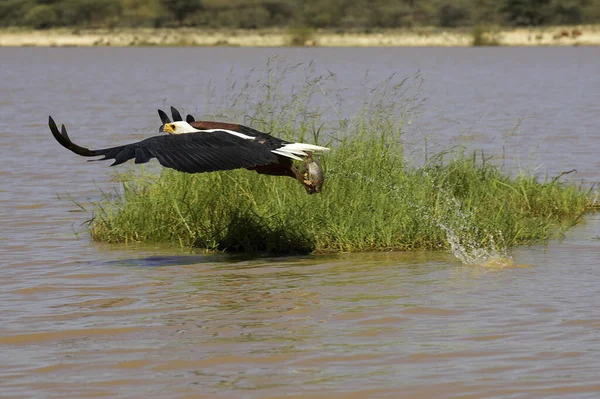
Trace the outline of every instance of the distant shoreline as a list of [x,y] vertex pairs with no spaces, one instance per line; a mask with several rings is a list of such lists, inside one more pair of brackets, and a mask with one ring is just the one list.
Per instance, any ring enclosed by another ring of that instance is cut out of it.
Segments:
[[[14,29],[0,29],[0,47],[85,47],[104,46],[125,47],[148,46],[202,46],[243,47],[276,47],[295,46],[318,47],[468,47],[473,45],[474,36],[472,28],[456,28],[452,29],[430,28],[385,30],[372,33],[341,33],[324,30],[307,31],[267,30],[210,30],[199,28],[165,29],[78,29],[68,28],[44,30]],[[600,46],[600,25],[580,25],[578,26],[554,26],[548,27],[484,30],[479,34],[484,38],[483,45],[518,46]]]

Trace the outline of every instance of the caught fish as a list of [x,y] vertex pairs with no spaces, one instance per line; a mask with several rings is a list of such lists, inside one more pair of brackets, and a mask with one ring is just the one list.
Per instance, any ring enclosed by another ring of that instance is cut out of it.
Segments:
[[312,159],[312,154],[309,154],[303,162],[300,167],[300,176],[302,180],[301,182],[305,188],[308,194],[320,193],[324,182],[324,174],[323,169],[319,161]]

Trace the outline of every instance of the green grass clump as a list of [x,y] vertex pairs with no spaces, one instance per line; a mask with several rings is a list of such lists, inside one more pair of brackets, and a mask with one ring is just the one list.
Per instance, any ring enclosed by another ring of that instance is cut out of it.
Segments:
[[491,165],[476,163],[471,159],[458,154],[450,162],[433,164],[420,168],[405,166],[394,145],[373,135],[372,137],[350,138],[341,143],[326,161],[327,178],[323,194],[309,196],[294,179],[263,176],[247,171],[237,171],[192,175],[166,170],[158,176],[122,177],[124,192],[117,202],[102,207],[92,222],[92,233],[95,240],[114,242],[169,242],[212,250],[283,253],[304,253],[314,251],[354,251],[447,248],[446,234],[440,224],[469,235],[471,241],[485,243],[491,234],[501,234],[507,246],[547,239],[576,223],[590,205],[588,197],[575,186],[554,181],[541,181],[527,174],[510,177]]
[[[332,152],[322,159],[327,178],[321,194],[307,195],[301,185],[292,178],[266,176],[243,170],[190,175],[166,169],[156,176],[148,173],[117,175],[123,187],[116,199],[108,198],[100,203],[91,222],[92,235],[95,240],[110,242],[167,242],[210,250],[246,252],[295,253],[334,251],[405,250],[448,248],[447,232],[450,228],[472,242],[486,243],[493,237],[501,237],[505,246],[550,239],[576,223],[591,206],[590,197],[577,186],[550,179],[541,179],[526,173],[510,174],[488,161],[469,156],[460,150],[438,154],[415,167],[407,161],[403,144],[403,127],[414,112],[416,97],[410,97],[406,80],[394,86],[389,79],[367,90],[362,108],[353,118],[327,122],[316,110],[310,108],[310,99],[331,81],[308,74],[304,87],[294,91],[286,103],[277,89],[279,72],[270,70],[264,80],[257,79],[257,84],[266,89],[258,100],[245,98],[244,104],[258,104],[251,110],[254,118],[246,123],[286,138],[296,137],[302,140],[332,147]],[[325,97],[316,102],[337,107],[334,97]],[[237,109],[241,108],[238,96],[233,96]],[[240,93],[253,92],[244,85]]]

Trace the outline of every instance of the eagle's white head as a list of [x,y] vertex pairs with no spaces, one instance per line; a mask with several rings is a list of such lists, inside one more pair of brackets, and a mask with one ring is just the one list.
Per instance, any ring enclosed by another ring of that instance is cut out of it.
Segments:
[[164,124],[159,128],[159,132],[165,132],[171,134],[179,134],[190,133],[200,131],[193,127],[188,123],[184,121],[175,121],[177,122],[172,122]]

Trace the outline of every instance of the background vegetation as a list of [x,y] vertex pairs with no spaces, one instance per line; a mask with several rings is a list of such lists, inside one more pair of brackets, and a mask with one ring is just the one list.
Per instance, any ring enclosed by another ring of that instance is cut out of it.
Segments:
[[560,24],[600,23],[600,0],[335,0],[0,0],[0,27],[21,26],[39,29],[60,27],[103,28],[128,27],[165,27],[188,26],[213,28],[252,29],[277,27],[282,28],[328,28],[342,31],[351,30],[369,31],[384,28],[406,28],[427,26],[448,27],[485,25],[514,26],[534,26]]

